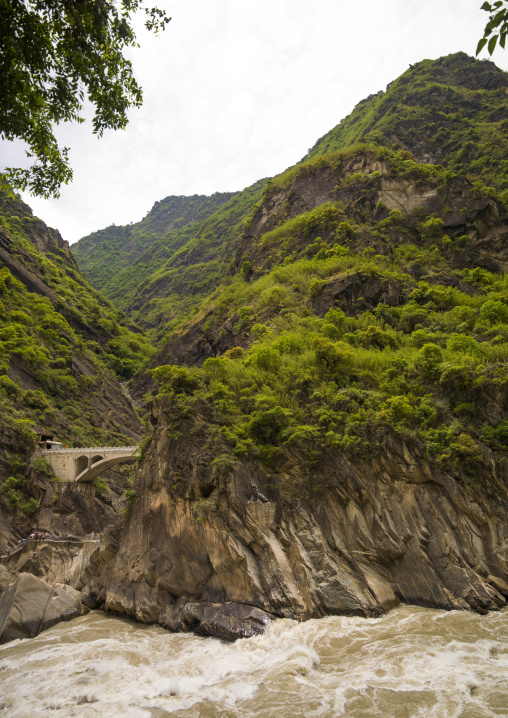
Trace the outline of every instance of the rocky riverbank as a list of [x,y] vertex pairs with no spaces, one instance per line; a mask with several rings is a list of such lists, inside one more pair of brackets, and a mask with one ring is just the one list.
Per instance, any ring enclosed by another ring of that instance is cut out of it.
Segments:
[[[508,539],[504,517],[507,495],[504,470],[494,459],[478,478],[483,490],[431,467],[415,445],[391,438],[377,458],[351,463],[340,457],[325,457],[318,473],[327,477],[328,486],[312,498],[305,494],[315,477],[302,472],[303,463],[296,454],[274,489],[274,477],[259,464],[236,461],[220,468],[206,451],[203,424],[196,420],[185,427],[186,441],[168,441],[163,405],[153,419],[157,427],[139,469],[135,486],[137,494],[124,521],[106,532],[99,542],[35,542],[10,563],[11,576],[37,574],[37,580],[52,584],[61,600],[61,582],[80,592],[82,604],[178,631],[190,630],[228,640],[260,633],[275,616],[303,620],[332,614],[378,616],[401,602],[434,608],[472,610],[483,613],[506,605],[508,594]],[[0,612],[25,588],[19,578],[4,594]],[[253,484],[269,501],[253,500]],[[53,615],[39,626],[53,625]],[[59,614],[68,619],[67,608]]]

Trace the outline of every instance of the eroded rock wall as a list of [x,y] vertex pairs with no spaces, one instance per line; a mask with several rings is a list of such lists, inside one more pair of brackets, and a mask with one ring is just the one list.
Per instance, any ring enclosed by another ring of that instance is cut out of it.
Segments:
[[[218,449],[206,448],[207,424],[196,418],[182,432],[185,439],[172,440],[161,408],[151,445],[141,464],[135,486],[137,492],[118,543],[82,588],[88,604],[179,630],[189,629],[226,638],[258,632],[266,621],[277,616],[304,619],[332,614],[378,615],[402,602],[447,609],[472,609],[482,612],[505,605],[508,594],[508,532],[504,518],[508,499],[504,470],[493,461],[475,479],[481,491],[467,477],[459,480],[428,465],[418,446],[389,437],[377,458],[350,463],[339,455],[326,457],[311,475],[296,454],[276,477],[260,465],[234,462],[219,470],[212,460]],[[267,504],[251,500],[253,483],[271,500]]]

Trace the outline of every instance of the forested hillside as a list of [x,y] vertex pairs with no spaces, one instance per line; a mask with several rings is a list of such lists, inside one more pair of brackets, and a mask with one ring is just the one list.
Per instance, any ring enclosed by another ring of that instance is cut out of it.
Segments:
[[13,511],[30,488],[24,470],[35,445],[36,432],[52,434],[70,446],[136,443],[142,431],[141,423],[121,385],[144,365],[154,350],[141,332],[132,325],[128,327],[124,316],[84,280],[62,237],[33,215],[29,208],[5,186],[0,196],[0,479],[7,479],[0,488],[4,503]]
[[241,231],[241,222],[259,196],[264,183],[260,182],[241,193],[217,193],[211,196],[171,197],[156,203],[148,215],[139,223],[123,227],[110,227],[82,239],[73,248],[73,253],[92,283],[143,328],[152,340],[159,340],[220,283],[230,262],[230,244]]
[[508,75],[490,61],[473,59],[462,52],[435,60],[425,60],[410,68],[385,89],[359,103],[348,117],[318,141],[312,148],[305,159],[312,159],[352,145],[359,141],[373,142],[383,146],[398,147],[410,151],[417,161],[442,165],[458,173],[473,174],[480,177],[485,184],[500,190],[505,200],[508,196]]

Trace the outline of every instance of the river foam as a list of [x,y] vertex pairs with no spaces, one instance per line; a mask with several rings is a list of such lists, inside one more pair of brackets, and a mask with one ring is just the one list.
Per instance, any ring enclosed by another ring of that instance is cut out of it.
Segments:
[[0,648],[0,716],[12,718],[162,718],[166,716],[201,718],[283,718],[341,716],[351,718],[480,718],[508,716],[508,610],[483,616],[458,611],[446,612],[404,606],[376,619],[333,617],[301,623],[285,620],[275,621],[266,634],[229,644],[188,634],[172,634],[156,626],[145,626],[95,612],[66,624],[60,624],[34,639],[9,643]]

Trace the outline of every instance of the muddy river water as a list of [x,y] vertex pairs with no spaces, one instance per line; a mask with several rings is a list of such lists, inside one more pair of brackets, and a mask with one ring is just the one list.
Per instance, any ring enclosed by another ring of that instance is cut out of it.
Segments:
[[276,621],[265,635],[229,644],[188,634],[172,634],[156,626],[147,626],[94,612],[73,622],[61,624],[32,640],[16,641],[0,647],[0,717],[19,718],[162,718],[166,716],[201,718],[285,718],[341,716],[357,718],[479,718],[508,715],[508,609],[485,616],[456,611],[450,612],[403,606],[380,618],[334,617],[300,623],[287,620]]

